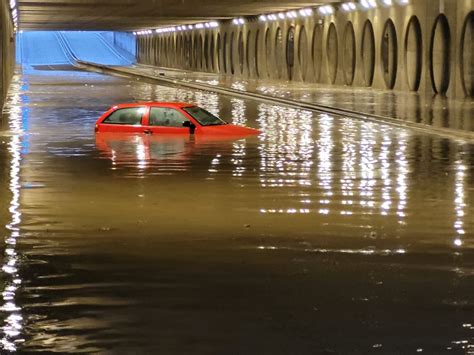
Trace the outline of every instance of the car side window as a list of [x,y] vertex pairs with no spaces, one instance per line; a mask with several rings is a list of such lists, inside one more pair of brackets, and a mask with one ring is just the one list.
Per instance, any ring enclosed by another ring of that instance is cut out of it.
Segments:
[[119,109],[115,111],[106,118],[103,123],[111,124],[134,125],[140,125],[141,121],[145,108],[141,107],[135,108],[127,108]]
[[183,127],[183,122],[189,121],[184,115],[177,110],[172,108],[160,107],[152,107],[150,112],[149,123],[150,126],[178,127]]

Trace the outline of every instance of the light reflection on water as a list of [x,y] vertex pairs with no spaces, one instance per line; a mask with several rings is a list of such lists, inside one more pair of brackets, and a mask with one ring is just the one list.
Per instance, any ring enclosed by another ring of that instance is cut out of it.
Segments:
[[21,306],[17,301],[17,292],[22,282],[19,270],[19,254],[17,248],[17,244],[20,233],[22,214],[20,210],[20,191],[21,187],[20,174],[22,155],[23,141],[23,134],[22,109],[20,105],[20,86],[17,82],[12,85],[13,96],[8,97],[11,108],[9,112],[10,119],[9,124],[9,128],[11,135],[8,151],[11,156],[9,175],[9,188],[11,195],[11,199],[9,204],[10,220],[5,229],[11,234],[5,237],[5,248],[2,267],[3,275],[3,304],[0,309],[5,315],[1,341],[2,348],[7,351],[16,351],[19,344],[23,343],[23,319]]
[[465,182],[467,167],[463,164],[462,160],[457,160],[455,164],[455,186],[454,203],[456,214],[456,219],[454,223],[454,228],[457,235],[454,241],[454,244],[459,247],[463,245],[463,237],[466,233],[464,229],[465,207],[466,209],[465,196]]
[[[14,340],[27,339],[27,349],[103,351],[128,341],[132,350],[138,336],[155,345],[154,339],[170,339],[168,327],[194,345],[193,333],[217,334],[225,341],[236,323],[242,329],[256,327],[279,344],[280,335],[262,324],[258,307],[268,310],[267,318],[278,323],[278,313],[287,308],[307,323],[293,324],[296,333],[318,329],[304,307],[324,309],[317,317],[325,325],[356,312],[372,316],[377,324],[391,324],[384,310],[398,304],[394,299],[419,298],[417,283],[425,286],[424,274],[429,274],[435,285],[427,307],[413,307],[418,321],[423,322],[424,310],[448,304],[452,307],[472,304],[472,298],[461,288],[473,272],[469,263],[458,265],[464,276],[452,282],[452,257],[471,252],[474,227],[472,219],[472,147],[386,126],[212,94],[92,76],[81,77],[94,83],[88,87],[68,76],[59,78],[69,85],[47,85],[40,76],[29,91],[29,104],[10,103],[10,156],[9,187],[11,194],[8,244],[25,234],[25,254],[39,263],[19,259],[16,244],[6,247],[4,271],[4,311],[12,311],[3,328],[3,347],[16,346]],[[231,122],[260,128],[262,136],[229,141],[190,137],[93,135],[93,122],[110,104],[136,100],[191,101]],[[22,158],[21,109],[30,109],[30,154]],[[18,263],[22,263],[23,279],[28,285],[23,303],[16,301]],[[349,333],[358,327],[367,330],[357,319],[347,319],[337,325]],[[460,325],[456,312],[434,314],[433,319]],[[206,319],[214,331],[198,332],[203,326],[189,326],[188,318]],[[457,330],[435,338],[447,346],[461,338]],[[230,321],[223,327],[213,312],[215,305]],[[376,299],[369,307],[356,308],[359,299]],[[339,300],[335,307],[318,288]],[[233,307],[246,318],[244,322],[229,310]],[[155,327],[168,335],[154,338]],[[20,210],[20,186],[42,187],[22,190]],[[224,281],[224,294],[214,291]],[[178,246],[174,249],[165,245],[170,240]],[[307,295],[289,292],[300,288]],[[288,329],[286,319],[277,326]],[[261,282],[276,277],[277,283]],[[77,98],[71,103],[71,90]],[[257,290],[242,294],[242,289]],[[191,253],[200,250],[199,258]],[[210,289],[200,294],[207,284]],[[263,302],[254,302],[261,295]]]

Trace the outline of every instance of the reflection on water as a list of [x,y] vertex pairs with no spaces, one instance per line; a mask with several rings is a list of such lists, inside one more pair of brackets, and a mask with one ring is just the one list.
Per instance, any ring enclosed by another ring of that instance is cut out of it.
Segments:
[[[172,78],[186,82],[196,82],[213,86],[228,87],[237,91],[254,92],[266,95],[295,100],[320,105],[351,110],[374,115],[400,119],[400,120],[432,126],[438,128],[447,128],[470,132],[474,132],[474,126],[472,118],[474,114],[474,103],[471,97],[454,100],[438,95],[427,97],[415,92],[402,92],[375,90],[310,83],[263,79],[234,79],[226,75],[198,72],[168,71],[163,69],[159,71],[166,73],[167,78]],[[153,68],[139,66],[132,69],[136,72],[157,76]]]
[[13,94],[8,98],[10,107],[9,116],[9,130],[11,134],[8,150],[11,156],[9,174],[9,182],[8,184],[11,195],[11,199],[9,203],[10,220],[6,225],[6,229],[9,233],[5,238],[5,249],[2,263],[3,303],[0,309],[4,316],[4,323],[2,329],[2,333],[1,344],[3,349],[9,351],[16,351],[18,346],[24,341],[22,332],[23,328],[23,319],[21,306],[17,301],[17,292],[22,282],[19,270],[19,254],[17,248],[17,243],[20,236],[20,228],[22,219],[22,215],[20,209],[20,190],[21,186],[20,173],[22,157],[23,139],[23,130],[22,113],[19,84],[17,82],[12,85]]
[[[388,353],[462,351],[472,344],[472,320],[465,310],[472,306],[473,246],[473,146],[387,126],[201,92],[157,86],[78,72],[45,76],[28,72],[13,86],[9,108],[9,165],[7,181],[9,200],[7,219],[1,222],[8,230],[3,266],[2,346],[8,350],[76,352],[219,353],[312,353],[324,351],[369,353],[375,348]],[[259,127],[263,135],[230,141],[197,136],[93,135],[94,122],[103,111],[117,102],[142,100],[190,101],[233,123]],[[24,112],[28,112],[29,136],[23,136]],[[26,79],[32,83],[28,88],[20,86]]]
[[464,225],[465,209],[466,205],[465,200],[465,172],[467,169],[461,160],[457,160],[455,164],[456,175],[455,176],[455,187],[454,202],[456,215],[456,219],[454,224],[454,228],[457,236],[454,241],[455,245],[460,247],[463,243],[462,239],[465,234]]
[[332,166],[333,160],[332,153],[334,148],[333,143],[332,130],[333,118],[326,115],[321,116],[319,121],[320,129],[320,136],[318,140],[318,159],[319,157],[318,172],[319,186],[322,191],[322,199],[319,200],[320,206],[319,213],[327,215],[331,212],[331,201],[334,194],[332,190],[333,186],[332,181]]

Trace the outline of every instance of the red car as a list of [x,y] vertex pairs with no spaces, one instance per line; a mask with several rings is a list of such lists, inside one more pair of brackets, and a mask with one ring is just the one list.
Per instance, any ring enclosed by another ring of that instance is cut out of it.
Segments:
[[111,132],[157,134],[186,134],[226,136],[230,137],[240,136],[257,135],[261,132],[252,128],[230,124],[213,115],[207,111],[195,105],[183,103],[153,102],[147,102],[145,103],[133,103],[116,105],[111,108],[100,117],[97,121],[95,127],[95,132]]

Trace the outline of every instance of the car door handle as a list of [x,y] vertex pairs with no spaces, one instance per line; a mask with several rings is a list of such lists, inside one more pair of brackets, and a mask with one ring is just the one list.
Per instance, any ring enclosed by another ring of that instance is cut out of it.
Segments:
[[152,134],[152,131],[150,130],[144,130],[143,133],[148,134]]

